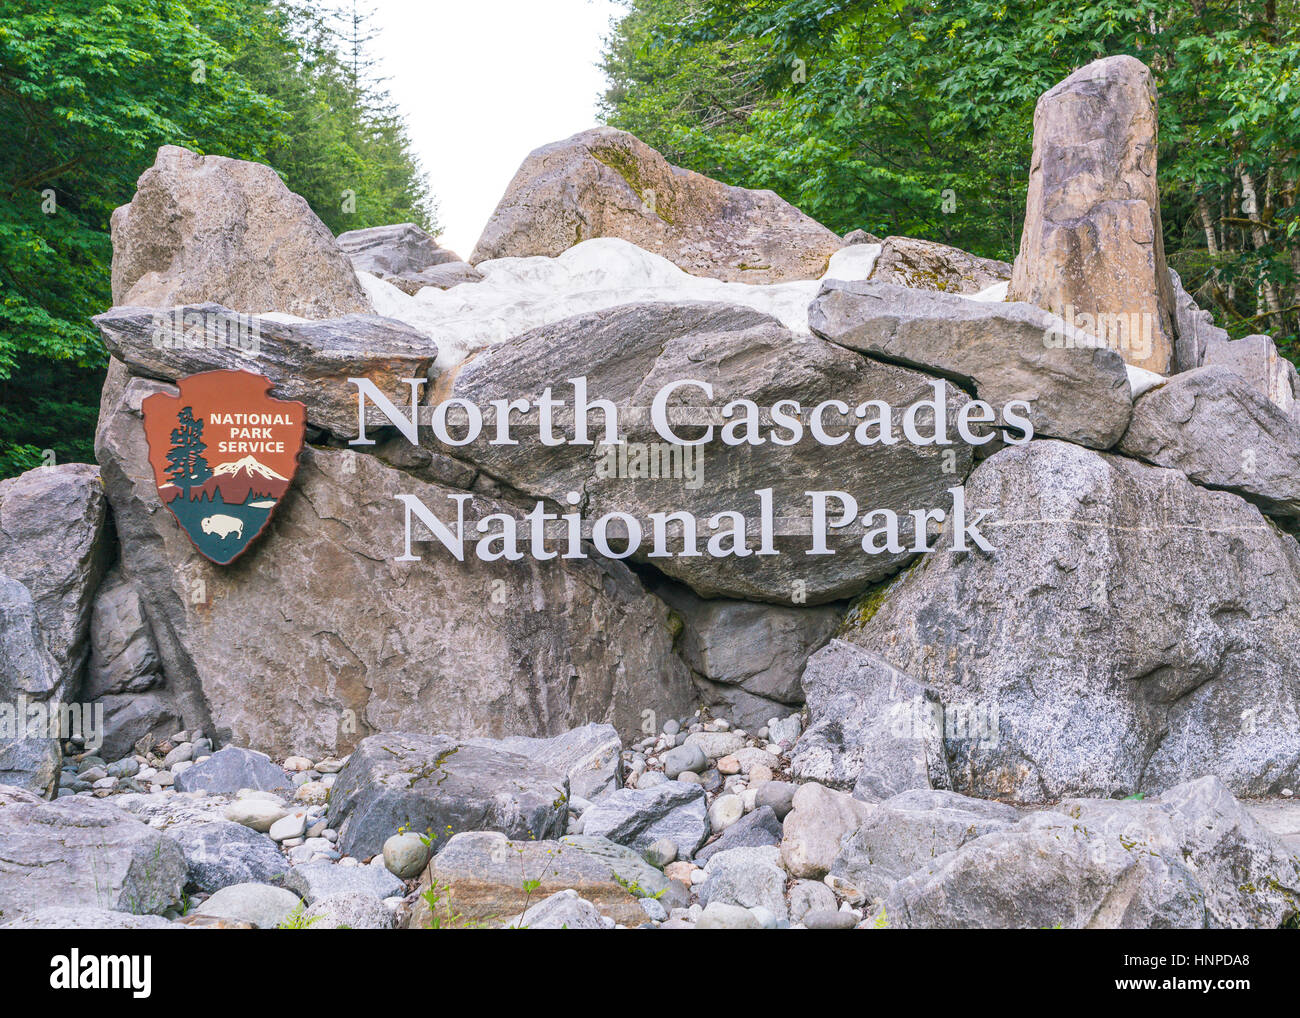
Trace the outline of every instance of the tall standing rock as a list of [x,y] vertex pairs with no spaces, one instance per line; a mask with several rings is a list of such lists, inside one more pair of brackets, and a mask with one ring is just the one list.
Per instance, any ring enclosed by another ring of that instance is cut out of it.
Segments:
[[140,176],[132,202],[113,211],[111,224],[113,246],[112,285],[114,303],[160,307],[211,301],[244,313],[276,311],[316,319],[373,311],[348,258],[325,225],[313,213],[304,198],[291,192],[271,167],[259,163],[197,154],[180,146],[161,146],[154,164]]
[[1007,298],[1037,304],[1117,347],[1129,363],[1163,374],[1168,373],[1174,348],[1173,313],[1174,297],[1164,255],[1157,176],[1157,94],[1149,68],[1131,56],[1116,56],[1098,60],[1079,69],[1039,98],[1034,117],[1034,140],[1024,228]]
[[0,573],[0,785],[15,786],[42,796],[51,796],[56,788],[61,755],[59,741],[48,737],[50,730],[28,731],[31,720],[26,709],[30,703],[49,704],[58,688],[58,665],[47,650],[31,595],[24,584]]
[[619,237],[669,259],[687,272],[734,282],[771,283],[818,278],[826,269],[830,256],[844,246],[841,238],[770,191],[734,187],[668,163],[660,153],[628,133],[604,126],[536,149],[523,162],[485,228],[469,260],[473,264],[493,258],[559,254],[581,241],[599,237]]

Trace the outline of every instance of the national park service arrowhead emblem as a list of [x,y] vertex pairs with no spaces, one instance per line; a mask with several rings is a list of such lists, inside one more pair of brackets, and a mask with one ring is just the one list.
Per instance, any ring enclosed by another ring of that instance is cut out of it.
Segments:
[[242,370],[214,370],[178,380],[179,395],[156,393],[143,400],[142,408],[150,461],[160,497],[200,553],[215,563],[226,565],[241,555],[266,526],[293,479],[305,435],[305,407],[301,402],[280,400],[267,395],[273,383],[267,377]]

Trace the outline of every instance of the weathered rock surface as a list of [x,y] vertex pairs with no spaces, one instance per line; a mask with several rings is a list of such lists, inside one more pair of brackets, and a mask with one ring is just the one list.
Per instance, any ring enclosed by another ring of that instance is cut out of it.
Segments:
[[870,277],[871,281],[918,289],[973,294],[1011,278],[1012,266],[1005,262],[975,256],[954,247],[931,241],[899,236],[885,237]]
[[102,707],[104,720],[103,741],[99,751],[110,759],[118,759],[131,753],[134,746],[142,739],[161,740],[181,726],[181,720],[171,696],[165,691],[153,690],[148,692],[104,695],[95,703]]
[[1120,452],[1160,466],[1179,470],[1201,486],[1231,490],[1257,504],[1267,513],[1294,517],[1300,514],[1300,426],[1236,372],[1220,366],[1206,366],[1173,376],[1169,381],[1142,396],[1135,405],[1132,422],[1119,447]]
[[689,273],[732,281],[767,283],[816,278],[825,271],[830,256],[843,245],[839,237],[769,191],[753,191],[727,185],[668,163],[658,152],[626,132],[604,126],[537,149],[526,158],[491,217],[469,259],[474,264],[493,258],[539,255],[555,256],[577,243],[595,237],[619,237],[670,260]]
[[[791,751],[791,774],[803,781],[814,781],[838,789],[851,789],[855,797],[866,802],[877,802],[909,789],[948,788],[951,781],[943,738],[943,708],[933,693],[874,653],[836,638],[810,659],[803,678],[811,722]],[[851,611],[848,622],[852,625],[858,616]]]
[[0,910],[8,920],[47,906],[94,908],[137,913],[159,913],[179,901],[187,872],[184,857],[178,844],[116,807],[93,797],[74,796],[47,803],[10,802],[0,809]]
[[241,883],[269,883],[277,881],[288,869],[288,861],[269,838],[240,824],[224,820],[192,824],[176,824],[165,829],[165,834],[180,844],[187,867],[187,882],[203,892],[214,892],[224,887]]
[[779,846],[782,838],[782,824],[772,807],[763,804],[726,828],[718,838],[695,853],[694,860],[701,867],[716,853],[742,847]]
[[690,858],[706,839],[709,833],[704,790],[701,786],[671,781],[644,789],[625,788],[613,792],[587,808],[582,815],[584,835],[607,838],[642,853],[658,840],[667,839],[676,843],[681,858]]
[[423,895],[433,882],[440,896],[436,915],[445,927],[451,914],[460,916],[463,923],[518,915],[528,903],[522,880],[540,882],[530,898],[536,903],[560,891],[572,889],[614,921],[629,926],[640,925],[646,918],[637,896],[654,896],[667,886],[667,878],[630,849],[601,838],[570,836],[560,840],[512,841],[496,831],[456,834],[434,858],[416,890],[421,894],[411,912],[410,927],[426,928],[435,917]]
[[[1128,425],[1133,404],[1124,360],[1116,351],[1098,346],[1095,338],[1069,326],[1053,314],[1027,303],[978,303],[952,294],[929,292],[874,281],[865,282],[826,281],[809,311],[810,328],[820,337],[868,355],[941,375],[971,389],[997,411],[1012,399],[1028,401],[1035,434],[1062,438],[1101,449],[1112,447]],[[995,434],[998,429],[973,425],[978,433]]]
[[613,927],[613,921],[602,915],[595,905],[580,896],[572,889],[556,892],[518,916],[512,918],[506,923],[507,927],[522,929],[604,929]]
[[161,667],[151,629],[143,611],[139,595],[134,586],[122,576],[119,569],[115,568],[104,579],[94,597],[90,620],[90,652],[82,694],[85,699],[93,700],[106,694],[139,693],[153,688],[162,682]]
[[593,801],[605,793],[619,787],[622,743],[617,731],[613,726],[593,722],[549,738],[534,738],[526,736],[507,736],[497,739],[469,739],[468,743],[523,756],[552,771],[567,776],[571,795]]
[[396,916],[379,900],[370,895],[360,892],[340,892],[316,901],[304,912],[304,921],[309,929],[393,929]]
[[204,760],[187,769],[176,777],[176,790],[183,792],[199,791],[211,794],[232,794],[244,789],[267,791],[287,791],[294,784],[289,774],[265,754],[240,747],[230,746],[217,751]]
[[[273,317],[241,315],[217,304],[205,303],[175,308],[162,313],[147,307],[117,307],[93,318],[110,353],[128,366],[132,374],[169,381],[207,370],[249,370],[272,379],[271,397],[302,401],[307,407],[307,422],[341,438],[354,439],[358,433],[358,389],[348,378],[368,378],[384,393],[410,392],[402,379],[426,377],[437,355],[437,347],[426,335],[394,319],[357,314],[322,321],[286,322]],[[368,403],[367,423],[376,426],[389,422]]]
[[[38,731],[28,731],[30,720],[21,697],[29,703],[48,704],[54,700],[60,683],[61,674],[58,664],[47,649],[34,602],[28,589],[16,579],[0,574],[0,706],[9,716],[0,718],[0,788],[19,788],[42,797],[52,797],[57,785],[61,756],[59,739],[50,739],[48,723]],[[22,732],[17,728],[20,721],[24,724]]]
[[[397,493],[411,494],[445,517],[454,490],[420,482],[372,457],[347,450],[309,449],[255,554],[216,568],[196,554],[188,539],[161,508],[150,471],[138,407],[148,393],[168,390],[162,383],[135,379],[96,444],[122,544],[122,567],[145,599],[166,674],[187,723],[214,733],[218,739],[283,756],[293,753],[340,755],[372,731],[419,727],[471,735],[556,735],[586,721],[610,722],[626,734],[638,730],[643,708],[679,717],[693,700],[688,670],[673,651],[668,611],[619,563],[582,560],[458,562],[416,522],[412,523],[417,563],[392,561],[402,552],[403,512]],[[321,620],[323,590],[368,592],[348,610]],[[510,508],[478,495],[466,507],[467,520]],[[191,590],[202,580],[207,602],[195,605]]]
[[284,886],[299,895],[310,905],[336,895],[346,893],[363,893],[378,900],[406,893],[403,882],[381,865],[341,866],[325,861],[305,863],[288,868],[283,879]]
[[158,915],[140,915],[107,909],[63,906],[48,906],[28,912],[18,918],[0,924],[0,929],[121,930],[148,929],[177,929],[181,927]]
[[160,308],[211,301],[243,313],[282,312],[316,320],[373,311],[348,259],[302,197],[292,194],[270,166],[218,156],[203,156],[170,144],[159,149],[154,164],[140,176],[132,202],[114,211],[111,224],[113,248],[112,279],[113,304]]
[[1200,308],[1191,295],[1187,293],[1177,272],[1170,268],[1169,273],[1171,287],[1174,299],[1173,316],[1176,334],[1171,370],[1175,373],[1191,370],[1204,364],[1206,352],[1212,347],[1229,342],[1229,333],[1215,325],[1211,312]]
[[994,801],[975,799],[950,792],[913,789],[883,801],[865,821],[845,839],[829,870],[841,889],[846,885],[856,888],[858,900],[883,900],[896,882],[929,865],[936,858],[986,834],[1008,828],[1020,819],[1016,808]]
[[[486,425],[478,441],[448,451],[525,493],[562,504],[567,491],[579,491],[587,518],[626,511],[640,522],[644,538],[636,558],[647,559],[653,549],[651,513],[690,509],[697,518],[700,555],[652,559],[655,566],[704,595],[790,603],[796,580],[805,585],[808,605],[845,597],[899,568],[911,552],[862,553],[862,532],[833,531],[827,546],[839,551],[832,556],[809,556],[812,502],[803,492],[825,487],[827,476],[842,478],[863,506],[900,511],[900,543],[910,548],[913,508],[950,506],[950,493],[969,470],[971,451],[967,445],[860,444],[850,435],[842,445],[821,445],[807,434],[795,445],[725,445],[720,437],[722,405],[742,397],[766,408],[783,399],[798,400],[806,414],[825,400],[842,400],[850,407],[876,399],[900,410],[943,392],[948,433],[956,435],[956,416],[968,398],[955,387],[903,368],[878,363],[816,338],[801,341],[766,315],[736,306],[701,302],[673,304],[632,304],[539,328],[481,353],[439,377],[436,399],[464,398],[487,408],[493,399],[537,399],[558,380],[585,374],[590,398],[607,398],[619,408],[620,429],[628,444],[669,448],[652,428],[649,411],[656,393],[669,382],[692,378],[713,385],[712,399],[695,388],[680,388],[666,404],[670,422],[684,439],[695,439],[700,426],[673,420],[673,414],[711,421],[715,438],[703,450],[696,482],[684,469],[671,476],[610,472],[601,446],[543,445],[538,438],[539,414],[511,418],[518,445],[489,445],[496,429]],[[760,505],[757,491],[772,487],[777,555],[715,558],[703,553],[710,534],[706,523],[715,512],[740,511],[752,529],[747,544],[755,552]],[[823,415],[829,432],[849,433],[860,421],[850,412],[842,423],[834,412]],[[683,547],[679,522],[666,524],[668,551]],[[592,412],[589,423],[594,442],[603,437],[601,417]],[[917,420],[933,420],[933,409],[923,409]],[[611,527],[611,546],[624,547]]]
[[982,797],[1044,803],[1077,793],[1102,796],[1159,791],[1195,775],[1213,771],[1238,795],[1265,796],[1296,785],[1300,768],[1300,547],[1237,495],[1198,488],[1181,474],[1051,440],[998,452],[974,471],[966,486],[970,503],[991,509],[993,553],[928,556],[892,589],[872,618],[847,629],[842,638],[866,647],[934,690],[942,702],[954,790]]
[[1157,155],[1156,89],[1149,69],[1133,56],[1116,56],[1099,59],[1079,69],[1040,97],[1034,115],[1034,138],[1024,228],[1007,298],[1036,304],[1101,337],[1104,333],[1129,363],[1166,375],[1174,349],[1173,294],[1164,254],[1156,167]]
[[200,915],[237,922],[246,922],[259,929],[274,929],[291,916],[302,904],[297,895],[281,887],[251,882],[228,886],[218,891],[199,905],[195,911]]
[[1256,392],[1270,400],[1300,428],[1300,377],[1294,364],[1280,353],[1272,339],[1264,335],[1253,335],[1234,341],[1210,342],[1202,359],[1202,365],[1222,367],[1239,374]]
[[765,725],[769,718],[804,700],[799,678],[810,655],[825,643],[843,615],[842,606],[798,607],[759,604],[727,599],[705,600],[679,584],[662,584],[653,591],[673,608],[685,625],[678,646],[684,660],[694,672],[710,682],[726,688],[717,691],[717,701],[728,705],[727,715],[735,724],[755,728]]
[[15,478],[0,481],[0,571],[22,583],[30,591],[47,645],[60,671],[53,698],[64,702],[76,698],[88,650],[89,624],[94,593],[108,567],[113,540],[106,526],[107,503],[96,466],[84,464],[66,464],[35,468]]
[[382,852],[384,841],[401,827],[436,836],[435,852],[445,844],[449,831],[496,830],[514,838],[551,838],[563,833],[567,814],[568,780],[564,775],[526,757],[442,735],[429,736],[395,732],[372,736],[362,741],[352,753],[330,792],[329,823],[338,833],[340,850],[363,859]]
[[460,260],[455,252],[441,247],[435,239],[415,224],[409,222],[347,231],[337,235],[337,244],[350,259],[355,269],[368,272],[382,278],[420,271],[431,266]]
[[783,822],[783,838],[780,850],[781,857],[793,877],[818,879],[825,876],[840,851],[842,839],[853,832],[872,814],[876,807],[853,798],[849,794],[829,789],[815,782],[810,782],[800,786],[794,797],[793,809]]
[[709,859],[704,868],[706,878],[700,890],[700,903],[707,906],[718,903],[748,908],[765,908],[779,920],[789,917],[785,897],[786,872],[782,867],[782,851],[774,846],[736,848],[716,853]]
[[938,858],[894,886],[885,899],[885,912],[894,927],[1031,928],[1204,928],[1275,927],[1300,912],[1300,861],[1250,816],[1215,777],[1206,777],[1171,788],[1157,801],[1071,800],[1022,820],[1015,826],[979,837]]

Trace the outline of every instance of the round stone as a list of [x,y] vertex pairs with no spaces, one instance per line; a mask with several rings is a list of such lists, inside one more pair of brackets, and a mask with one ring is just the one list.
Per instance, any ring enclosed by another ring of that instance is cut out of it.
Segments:
[[682,774],[688,772],[697,773],[704,770],[707,766],[707,759],[704,752],[699,746],[692,744],[686,744],[672,748],[664,756],[664,772],[669,779],[677,778]]
[[385,842],[383,848],[383,861],[389,872],[403,880],[414,879],[422,873],[429,860],[431,854],[430,849],[421,836],[413,832],[404,832],[389,837]]
[[739,820],[744,813],[743,799],[739,795],[731,794],[726,794],[716,798],[709,808],[709,818],[712,829],[715,833],[719,833]]

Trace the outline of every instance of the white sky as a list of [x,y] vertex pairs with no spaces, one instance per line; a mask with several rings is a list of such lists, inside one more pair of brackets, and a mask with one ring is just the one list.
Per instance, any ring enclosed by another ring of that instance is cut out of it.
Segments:
[[371,0],[377,8],[372,25],[379,35],[369,44],[378,74],[389,79],[386,86],[406,117],[414,149],[421,159],[439,203],[440,243],[467,258],[493,209],[526,154],[541,144],[561,139],[596,125],[596,103],[606,81],[596,65],[612,18],[624,9],[608,0]]

